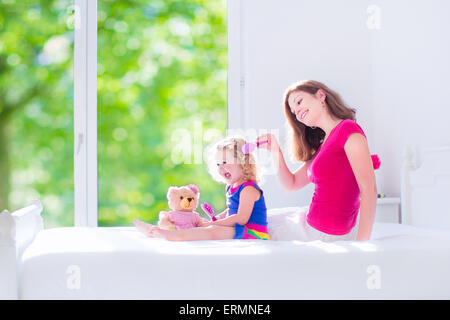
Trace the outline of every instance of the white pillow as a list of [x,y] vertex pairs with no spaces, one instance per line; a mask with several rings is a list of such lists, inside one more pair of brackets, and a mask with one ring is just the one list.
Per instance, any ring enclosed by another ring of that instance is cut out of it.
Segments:
[[41,216],[43,206],[39,200],[35,200],[30,204],[12,213],[5,210],[0,213],[0,299],[17,299],[18,295],[17,269],[20,263],[20,258],[25,248],[31,243],[38,232],[43,229],[43,222]]
[[0,213],[0,247],[5,246],[14,246],[15,230],[14,225],[14,221],[11,215],[8,210],[4,210],[4,211]]
[[283,208],[269,209],[267,213],[268,225],[268,229],[271,240],[300,240],[304,238],[304,218],[308,209],[308,205],[304,207],[287,207]]
[[25,248],[33,241],[35,237],[43,228],[43,220],[41,214],[43,207],[42,203],[37,199],[25,207],[15,211],[11,214],[14,219],[15,223],[15,238],[16,246],[20,254],[24,248]]
[[41,215],[43,208],[42,203],[37,199],[28,205],[11,213],[6,210],[0,214],[0,246],[16,246],[20,253],[23,248],[33,241],[36,234],[43,229],[43,221]]

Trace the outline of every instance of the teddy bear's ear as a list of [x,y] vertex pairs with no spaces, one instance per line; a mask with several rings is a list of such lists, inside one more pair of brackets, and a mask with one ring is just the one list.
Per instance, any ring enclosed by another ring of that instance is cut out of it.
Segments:
[[167,194],[167,198],[170,200],[172,194],[178,190],[180,188],[174,187],[169,187]]
[[187,186],[196,194],[197,194],[199,193],[199,189],[198,188],[195,184],[191,184]]

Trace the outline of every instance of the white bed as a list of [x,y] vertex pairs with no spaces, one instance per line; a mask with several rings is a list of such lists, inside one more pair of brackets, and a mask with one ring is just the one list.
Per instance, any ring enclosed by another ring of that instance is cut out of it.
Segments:
[[[413,157],[407,153],[402,179],[402,208],[406,219],[411,225],[376,222],[370,242],[343,241],[327,243],[319,241],[307,242],[279,240],[289,236],[296,220],[286,218],[305,208],[286,208],[270,210],[269,223],[273,241],[239,240],[183,242],[171,242],[159,239],[148,239],[130,227],[114,228],[60,228],[43,230],[38,218],[41,208],[37,203],[22,219],[7,213],[0,215],[0,220],[11,222],[9,229],[17,232],[8,233],[5,226],[0,234],[0,249],[15,248],[17,258],[6,249],[1,277],[10,283],[3,290],[3,297],[26,299],[450,299],[450,228],[444,197],[427,198],[433,205],[433,213],[425,211],[423,194],[429,197],[429,190],[435,188],[438,196],[440,188],[448,188],[448,170],[445,166],[450,158],[450,147],[425,153],[431,155],[438,151],[444,162],[432,156]],[[429,221],[421,217],[427,213],[437,219],[438,225],[429,225]],[[424,187],[423,182],[431,175],[438,176]],[[239,270],[243,274],[237,278],[234,270]],[[8,235],[16,241],[7,242]],[[17,283],[15,277],[14,270],[18,270]]]
[[[19,296],[23,299],[390,299],[394,298],[417,299],[441,299],[450,297],[450,233],[439,234],[410,226],[387,224],[375,224],[374,240],[367,242],[344,242],[327,243],[321,242],[233,240],[217,241],[171,242],[160,239],[147,239],[132,228],[63,228],[46,230],[40,233],[23,255],[23,267],[20,279]],[[375,271],[379,272],[379,285],[369,283],[376,277]],[[235,269],[243,273],[240,277],[236,277]]]

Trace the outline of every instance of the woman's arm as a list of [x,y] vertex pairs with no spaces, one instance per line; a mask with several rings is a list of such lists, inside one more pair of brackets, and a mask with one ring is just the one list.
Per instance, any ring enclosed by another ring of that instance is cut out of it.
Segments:
[[255,188],[251,186],[248,186],[242,189],[241,193],[239,197],[239,205],[237,214],[231,215],[222,219],[211,222],[209,225],[229,226],[233,226],[237,223],[241,225],[245,225],[248,221],[252,213],[255,201],[259,199],[260,195],[260,191]]
[[276,138],[273,134],[265,134],[258,137],[257,141],[269,141],[265,144],[261,144],[260,148],[266,148],[271,152],[273,161],[277,169],[277,175],[281,185],[284,191],[288,193],[294,191],[298,190],[310,183],[309,179],[307,176],[307,170],[311,161],[308,161],[293,174],[287,166],[286,162]]
[[344,146],[345,151],[356,179],[360,192],[361,197],[360,208],[360,218],[357,236],[357,240],[369,240],[374,222],[377,198],[377,192],[376,181],[372,161],[367,142],[364,136],[358,133],[355,133],[350,135]]

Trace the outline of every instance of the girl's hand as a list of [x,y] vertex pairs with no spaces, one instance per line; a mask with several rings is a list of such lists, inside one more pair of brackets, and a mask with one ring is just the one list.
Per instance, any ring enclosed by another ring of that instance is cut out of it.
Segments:
[[[259,148],[263,148],[269,150],[270,152],[277,151],[280,149],[277,139],[274,134],[263,134],[256,139],[256,141],[260,143]],[[261,142],[265,142],[263,141],[267,141],[267,143],[265,143],[261,144]]]
[[225,211],[218,215],[216,215],[217,220],[220,220],[226,218],[227,214],[227,211],[229,210],[225,210]]
[[206,227],[212,224],[212,222],[205,219],[201,218],[199,222],[198,223],[198,227]]
[[206,221],[204,222],[202,221],[199,226],[202,227],[207,227],[213,224],[212,223],[211,221]]

